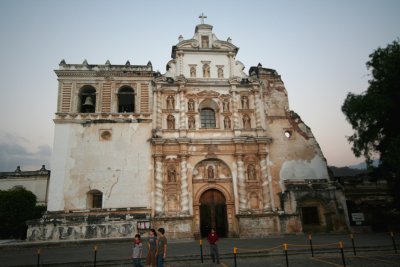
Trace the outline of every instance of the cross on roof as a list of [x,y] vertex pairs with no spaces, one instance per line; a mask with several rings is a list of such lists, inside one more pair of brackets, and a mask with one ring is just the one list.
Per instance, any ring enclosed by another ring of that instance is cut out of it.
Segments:
[[204,24],[204,19],[208,17],[203,14],[205,13],[200,13],[202,14],[198,17],[201,19],[201,24]]

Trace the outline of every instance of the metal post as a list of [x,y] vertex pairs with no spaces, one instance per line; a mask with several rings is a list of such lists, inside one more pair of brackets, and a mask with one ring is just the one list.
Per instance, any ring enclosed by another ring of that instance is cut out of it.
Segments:
[[356,254],[356,250],[355,245],[354,238],[353,234],[350,234],[350,238],[352,243],[353,252],[355,256]]
[[289,267],[288,256],[288,244],[286,243],[283,244],[284,250],[286,261],[286,267]]
[[312,257],[314,257],[314,253],[313,249],[312,238],[311,234],[309,234],[308,237],[309,240],[311,253]]
[[40,258],[41,250],[39,247],[37,250],[37,265],[35,266],[39,267],[40,265]]
[[237,248],[235,246],[233,250],[234,256],[234,267],[237,267],[237,254],[236,256],[237,252]]
[[344,256],[343,245],[342,241],[339,242],[339,246],[341,253],[342,260],[343,264],[343,267],[346,267],[345,258]]
[[395,239],[394,234],[392,231],[390,233],[394,249],[396,254],[397,254],[397,248]]
[[97,245],[94,245],[93,250],[94,248],[94,267],[96,267],[97,261]]
[[201,263],[203,263],[203,251],[202,244],[202,240],[201,238],[199,242],[200,244],[200,251],[201,259]]

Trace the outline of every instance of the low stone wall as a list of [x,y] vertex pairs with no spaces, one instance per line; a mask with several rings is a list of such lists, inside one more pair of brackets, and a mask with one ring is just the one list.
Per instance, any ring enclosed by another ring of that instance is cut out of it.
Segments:
[[68,213],[46,213],[41,219],[28,221],[27,241],[46,241],[69,240],[78,240],[102,238],[133,238],[135,234],[139,232],[138,226],[138,222],[145,222],[145,225],[149,227],[151,226],[150,214],[127,211],[102,211],[98,212]]

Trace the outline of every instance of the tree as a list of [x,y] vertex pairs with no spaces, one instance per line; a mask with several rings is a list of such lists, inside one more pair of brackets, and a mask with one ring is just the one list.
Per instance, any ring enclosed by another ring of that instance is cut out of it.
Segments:
[[378,155],[380,159],[380,168],[385,170],[393,177],[399,178],[400,172],[400,133],[399,129],[400,113],[400,44],[398,39],[384,48],[378,48],[369,56],[370,60],[366,63],[367,68],[371,70],[372,77],[369,81],[369,86],[366,92],[358,95],[349,92],[343,104],[342,110],[355,132],[347,139],[352,145],[353,154],[358,157],[362,155],[366,158],[367,164],[370,164],[373,156]]
[[44,206],[36,206],[36,196],[32,192],[27,190],[23,188],[18,187],[5,191],[0,191],[0,238],[24,238],[26,235],[27,226],[25,221],[36,218],[40,218],[41,214],[44,210]]

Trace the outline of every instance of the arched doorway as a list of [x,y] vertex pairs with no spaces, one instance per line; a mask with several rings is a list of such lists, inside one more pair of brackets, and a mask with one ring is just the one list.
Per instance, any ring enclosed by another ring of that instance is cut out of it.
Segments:
[[217,233],[221,237],[226,237],[228,230],[227,211],[226,200],[223,194],[219,190],[213,189],[209,189],[202,194],[200,198],[200,232],[202,237],[206,237],[208,234],[211,228],[215,228]]

